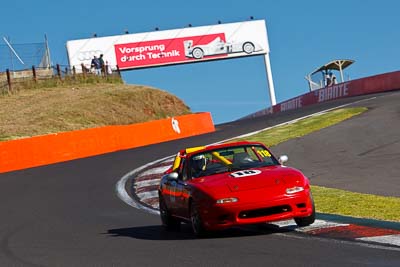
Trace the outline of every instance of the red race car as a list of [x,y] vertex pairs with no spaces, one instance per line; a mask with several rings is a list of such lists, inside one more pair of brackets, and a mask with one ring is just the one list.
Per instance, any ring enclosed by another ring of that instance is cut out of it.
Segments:
[[159,204],[162,223],[167,230],[179,229],[181,222],[187,222],[192,224],[193,231],[196,236],[201,236],[210,230],[217,230],[239,225],[256,224],[289,219],[294,219],[298,226],[307,226],[313,223],[315,219],[315,208],[310,189],[309,180],[299,170],[281,165],[288,160],[287,156],[281,156],[279,160],[274,157],[269,149],[261,143],[255,142],[235,142],[230,143],[191,148],[181,150],[175,158],[173,165],[161,179],[159,190]]

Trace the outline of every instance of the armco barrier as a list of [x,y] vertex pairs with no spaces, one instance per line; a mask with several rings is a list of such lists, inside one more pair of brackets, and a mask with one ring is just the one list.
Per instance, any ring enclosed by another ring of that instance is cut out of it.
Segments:
[[319,89],[299,96],[280,103],[270,108],[259,111],[243,118],[243,119],[256,117],[268,114],[290,110],[297,109],[302,107],[324,102],[345,97],[349,97],[382,92],[400,89],[400,71],[387,73],[368,77],[354,80]]
[[195,114],[185,115],[172,118],[130,125],[114,126],[110,126],[39,136],[23,139],[0,142],[0,173],[44,165],[101,154],[126,149],[178,139],[211,132],[216,131],[210,113],[197,113]]

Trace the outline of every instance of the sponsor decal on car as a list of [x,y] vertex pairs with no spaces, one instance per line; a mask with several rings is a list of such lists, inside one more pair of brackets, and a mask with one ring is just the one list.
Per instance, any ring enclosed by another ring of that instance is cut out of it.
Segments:
[[248,176],[254,176],[259,174],[262,172],[259,170],[239,170],[241,171],[237,171],[230,174],[232,177],[236,178],[240,178]]

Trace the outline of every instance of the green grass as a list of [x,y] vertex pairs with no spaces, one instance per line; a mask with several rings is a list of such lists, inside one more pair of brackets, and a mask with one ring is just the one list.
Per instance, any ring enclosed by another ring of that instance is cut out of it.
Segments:
[[359,107],[357,108],[339,109],[324,114],[303,119],[294,123],[275,127],[269,130],[264,131],[249,137],[237,139],[238,140],[258,141],[263,143],[270,147],[294,138],[298,138],[311,133],[338,123],[342,121],[365,112],[368,109],[363,107]]
[[[312,186],[312,190],[315,202],[317,212],[364,218],[392,221],[400,222],[400,198],[392,197],[388,197],[366,194],[350,192],[348,191],[318,186]],[[270,147],[294,138],[298,138],[311,133],[336,124],[367,111],[367,108],[361,107],[357,108],[348,108],[335,110],[324,114],[303,119],[294,123],[280,126],[272,128],[249,137],[237,139],[236,140],[258,141],[263,143]]]
[[367,218],[390,221],[400,221],[400,198],[379,196],[375,195],[358,193],[337,189],[329,188],[318,186],[312,186],[312,190],[317,212],[342,215],[363,218]]

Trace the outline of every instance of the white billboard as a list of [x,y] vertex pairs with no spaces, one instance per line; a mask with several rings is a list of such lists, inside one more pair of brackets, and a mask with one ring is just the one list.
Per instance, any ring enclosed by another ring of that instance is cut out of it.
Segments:
[[89,68],[93,57],[103,54],[104,61],[107,61],[110,66],[118,66],[122,70],[151,67],[174,64],[200,62],[206,60],[216,60],[234,57],[246,56],[269,53],[269,48],[266,28],[266,24],[264,20],[254,20],[242,22],[221,24],[197,27],[189,27],[178,29],[131,34],[92,38],[68,41],[66,45],[67,49],[70,67],[75,66],[76,70],[81,70],[81,63]]

